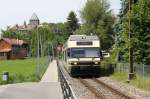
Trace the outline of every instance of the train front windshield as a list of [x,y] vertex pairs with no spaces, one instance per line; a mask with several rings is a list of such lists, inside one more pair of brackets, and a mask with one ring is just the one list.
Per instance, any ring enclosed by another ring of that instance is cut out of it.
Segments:
[[74,58],[92,58],[90,57],[94,58],[92,57],[96,58],[94,57],[100,57],[100,52],[99,48],[71,48],[71,57]]

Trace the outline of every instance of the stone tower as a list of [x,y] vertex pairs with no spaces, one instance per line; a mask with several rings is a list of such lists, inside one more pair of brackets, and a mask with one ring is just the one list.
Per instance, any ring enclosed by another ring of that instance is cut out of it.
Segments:
[[36,14],[37,13],[33,13],[29,21],[29,25],[35,25],[36,26],[40,24],[40,21]]

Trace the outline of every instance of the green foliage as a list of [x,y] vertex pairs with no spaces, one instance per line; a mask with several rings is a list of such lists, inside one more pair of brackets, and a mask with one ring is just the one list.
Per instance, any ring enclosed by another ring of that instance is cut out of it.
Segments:
[[109,58],[108,59],[109,63],[114,64],[116,64],[118,61],[118,55],[119,49],[113,49]]
[[81,34],[85,34],[90,35],[94,33],[97,31],[94,32],[94,28],[95,29],[93,25],[89,24],[82,24],[82,25],[78,30],[77,28],[76,33]]
[[76,15],[72,10],[69,14],[68,18],[67,19],[67,27],[69,35],[72,35],[75,31],[78,27],[79,28],[78,18],[77,20]]
[[111,10],[109,10],[109,2],[108,4],[107,0],[88,0],[84,8],[83,8],[81,12],[81,16],[83,21],[83,24],[77,31],[78,34],[84,34],[91,35],[91,34],[99,36],[101,43],[101,45],[102,49],[107,50],[112,47],[114,40],[114,34],[113,29],[114,17],[111,12]]
[[9,38],[17,38],[21,39],[26,40],[28,41],[29,39],[29,35],[24,33],[22,33],[19,31],[17,31],[13,29],[7,29],[9,30],[4,31],[6,30],[2,30],[2,37]]
[[51,42],[53,40],[54,36],[55,35],[51,32],[51,28],[48,27],[50,26],[41,26],[43,27],[39,27],[36,29],[32,30],[31,35],[31,45],[32,49],[31,47],[32,52],[32,56],[36,56],[39,49],[39,52],[40,56],[44,56],[48,54],[47,52],[49,48],[50,45],[48,45],[48,42]]
[[31,30],[25,31],[27,32],[17,30],[9,29],[8,29],[4,31],[3,29],[2,33],[3,33],[2,35],[3,37],[14,38],[22,39],[28,42],[30,46],[30,48],[29,55],[33,57],[37,56],[38,54],[38,50],[39,52],[39,56],[45,56],[49,54],[53,55],[52,54],[51,47],[53,44],[54,50],[58,44],[63,44],[68,37],[67,23],[49,23],[51,24],[47,23],[43,23],[42,26],[38,26],[38,27]]
[[119,56],[122,56],[122,60],[127,61],[128,57],[128,51],[129,45],[130,43],[133,50],[133,52],[134,62],[139,63],[150,64],[150,43],[149,45],[150,39],[150,31],[149,27],[150,21],[150,1],[148,0],[135,0],[137,1],[133,4],[132,5],[131,16],[130,14],[131,22],[131,41],[129,41],[129,37],[128,28],[129,28],[128,21],[129,20],[128,13],[129,15],[128,9],[125,10],[123,9],[124,7],[127,8],[127,1],[125,0],[126,1],[122,1],[122,11],[120,13],[120,20],[118,24],[117,26],[116,24],[116,28],[118,28],[119,24],[121,26],[119,30],[116,29],[118,33],[117,34],[117,39],[118,41],[116,42],[117,46],[118,47],[122,50],[120,50],[121,55]]

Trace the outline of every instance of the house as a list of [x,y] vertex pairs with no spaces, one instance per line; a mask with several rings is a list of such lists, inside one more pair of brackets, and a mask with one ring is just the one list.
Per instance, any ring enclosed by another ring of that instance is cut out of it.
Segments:
[[28,43],[22,40],[17,39],[5,38],[1,38],[0,41],[0,60],[5,59],[3,60],[8,59],[22,59],[26,57],[28,53],[28,47],[29,47]]

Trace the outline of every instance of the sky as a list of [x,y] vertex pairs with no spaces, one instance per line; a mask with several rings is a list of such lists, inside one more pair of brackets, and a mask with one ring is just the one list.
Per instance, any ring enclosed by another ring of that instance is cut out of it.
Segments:
[[[23,24],[25,20],[28,24],[28,21],[30,18],[32,14],[32,13],[36,13],[41,21],[42,22],[54,23],[61,22],[65,22],[69,12],[73,10],[77,15],[78,19],[80,16],[80,11],[84,6],[87,0],[0,0],[1,4],[0,2],[0,29],[5,29],[8,25]],[[114,13],[117,14],[118,14],[120,7],[120,0],[109,0],[111,5],[111,9],[113,9]]]

